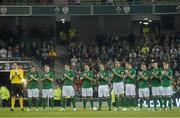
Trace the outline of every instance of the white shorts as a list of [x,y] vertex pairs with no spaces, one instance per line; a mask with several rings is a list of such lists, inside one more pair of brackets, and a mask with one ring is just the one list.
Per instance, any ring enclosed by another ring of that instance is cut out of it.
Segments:
[[118,83],[113,83],[113,88],[115,95],[119,95],[124,94],[124,83],[122,82],[116,82]]
[[75,95],[74,88],[71,86],[63,86],[62,89],[62,96],[64,97],[68,96],[71,97]]
[[98,90],[98,97],[109,97],[110,96],[109,93],[109,86],[107,85],[99,85]]
[[29,89],[27,90],[28,98],[33,98],[31,97],[35,98],[39,97],[39,89],[37,88],[35,89]]
[[149,96],[150,91],[149,93],[149,88],[141,88],[143,89],[139,88],[139,96],[140,98],[145,97],[149,97],[150,95]]
[[92,97],[93,95],[93,91],[92,87],[90,88],[82,88],[82,97]]
[[125,84],[125,95],[128,96],[135,96],[136,95],[135,86],[134,84]]
[[42,92],[42,98],[48,98],[46,97],[50,98],[53,98],[53,89],[43,89]]
[[171,86],[167,87],[162,87],[162,96],[172,96],[173,95],[173,91]]
[[152,87],[152,96],[161,96],[162,94],[162,87],[160,86],[158,87]]

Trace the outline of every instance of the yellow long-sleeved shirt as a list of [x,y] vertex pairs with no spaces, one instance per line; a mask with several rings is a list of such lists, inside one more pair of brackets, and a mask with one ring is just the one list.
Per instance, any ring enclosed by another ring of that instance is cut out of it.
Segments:
[[10,79],[12,84],[18,84],[23,83],[23,80],[22,80],[24,77],[24,71],[22,69],[18,69],[17,72],[15,69],[11,69],[10,72]]

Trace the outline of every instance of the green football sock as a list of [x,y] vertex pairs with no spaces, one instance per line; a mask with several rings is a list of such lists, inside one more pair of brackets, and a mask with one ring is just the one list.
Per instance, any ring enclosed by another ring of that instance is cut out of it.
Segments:
[[49,101],[50,99],[50,107],[53,108],[54,106],[54,98],[50,98]]
[[168,101],[169,101],[168,105],[171,110],[172,107],[172,101],[171,97],[168,97]]
[[45,108],[47,104],[47,99],[45,98],[42,99],[43,108],[45,109]]
[[102,98],[99,98],[99,108],[101,111],[102,103]]
[[167,108],[167,97],[164,97],[164,108]]
[[146,101],[148,105],[148,108],[150,108],[150,100],[151,99],[147,98]]
[[161,109],[162,107],[162,103],[163,105],[162,101],[162,97],[161,96],[157,98],[159,98],[160,106]]
[[62,100],[62,106],[65,110],[66,104],[66,100],[68,100],[64,97]]
[[92,109],[94,106],[93,99],[90,99],[90,104]]
[[125,105],[125,101],[124,97],[120,97],[120,100],[119,101],[123,108]]
[[157,98],[155,97],[153,97],[154,107],[155,108],[157,108]]
[[142,109],[143,102],[143,98],[140,98],[140,108]]
[[111,110],[111,96],[110,98],[109,96],[108,101],[109,110]]
[[76,108],[76,98],[74,96],[72,99],[73,108]]
[[32,106],[32,98],[28,98],[28,104],[30,110]]
[[86,108],[86,98],[84,98],[83,101],[83,108]]
[[137,104],[137,100],[134,96],[132,99],[133,102],[131,103],[134,103],[134,107],[135,107],[139,106]]
[[131,98],[127,97],[125,99],[125,105],[128,109],[129,107],[130,99]]
[[35,107],[38,108],[39,106],[39,99],[37,98],[35,98]]
[[117,95],[115,98],[115,103],[117,109],[119,106],[119,101]]

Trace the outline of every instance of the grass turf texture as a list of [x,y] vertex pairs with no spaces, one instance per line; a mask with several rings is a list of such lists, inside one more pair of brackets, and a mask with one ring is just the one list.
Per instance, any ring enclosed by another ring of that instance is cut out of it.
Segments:
[[36,113],[35,109],[33,109],[29,112],[26,111],[22,112],[19,108],[15,108],[15,110],[14,112],[10,112],[8,108],[0,108],[0,117],[6,118],[15,117],[21,118],[30,117],[36,118],[41,117],[45,118],[56,117],[70,117],[68,118],[76,117],[81,118],[85,117],[87,118],[94,117],[92,118],[101,117],[164,117],[180,117],[180,107],[178,108],[173,108],[173,110],[171,111],[158,111],[160,110],[154,111],[149,111],[146,109],[141,110],[143,111],[116,111],[118,112],[112,111],[108,111],[107,109],[103,109],[103,111],[91,111],[88,109],[86,109],[86,111],[81,110],[83,109],[78,109],[78,111],[73,113],[72,108],[67,108],[65,112],[60,112],[59,109],[61,108],[55,108],[54,111],[51,111],[51,110],[47,108],[46,110],[39,109],[38,113],[37,111]]

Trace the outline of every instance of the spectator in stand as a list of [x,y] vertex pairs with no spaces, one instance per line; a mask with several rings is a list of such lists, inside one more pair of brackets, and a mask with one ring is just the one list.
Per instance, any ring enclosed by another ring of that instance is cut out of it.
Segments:
[[0,58],[4,60],[5,58],[6,60],[7,54],[7,50],[5,48],[1,48],[3,49],[0,49]]
[[7,54],[7,58],[10,59],[14,56],[13,55],[12,47],[8,47]]
[[54,67],[55,59],[57,55],[55,49],[53,48],[51,48],[50,52],[49,50],[49,55],[50,63],[51,67]]
[[71,57],[71,67],[74,72],[77,72],[77,67],[78,61],[75,55],[74,54],[72,59]]
[[20,45],[18,43],[14,49],[13,48],[14,52],[13,50],[14,56],[17,60],[18,59],[19,59],[21,55],[20,54]]
[[48,58],[49,56],[47,51],[42,49],[41,57],[42,59],[42,66],[47,65],[45,64],[50,64],[48,62]]

